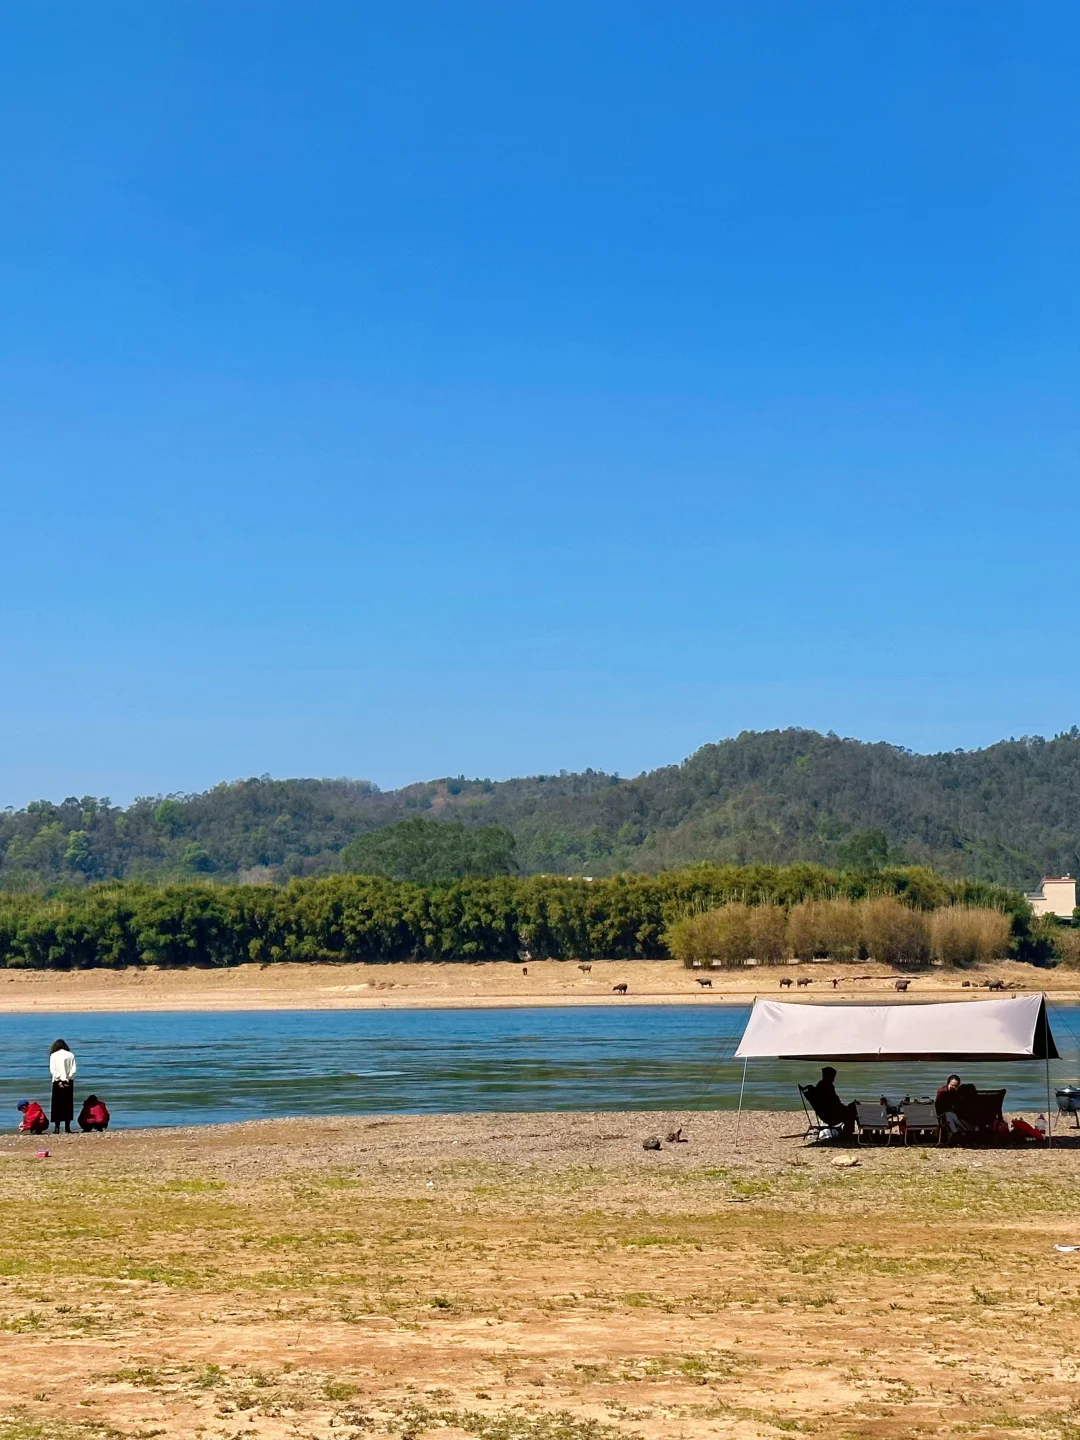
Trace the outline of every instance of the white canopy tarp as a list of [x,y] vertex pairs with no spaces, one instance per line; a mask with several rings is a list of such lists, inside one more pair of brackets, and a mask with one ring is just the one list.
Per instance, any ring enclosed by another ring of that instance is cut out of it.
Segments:
[[1018,995],[1011,998],[966,1002],[902,1003],[873,1005],[785,1003],[757,998],[736,1053],[737,1058],[955,1060],[1013,1060],[1059,1058],[1048,1023],[1043,995]]

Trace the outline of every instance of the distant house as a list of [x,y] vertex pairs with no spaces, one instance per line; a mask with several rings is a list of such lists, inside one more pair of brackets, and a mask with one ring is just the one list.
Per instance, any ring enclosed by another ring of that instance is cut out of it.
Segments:
[[1061,918],[1071,919],[1076,905],[1076,880],[1067,875],[1062,877],[1043,877],[1037,890],[1033,892],[1025,894],[1025,898],[1031,906],[1036,916],[1051,914]]

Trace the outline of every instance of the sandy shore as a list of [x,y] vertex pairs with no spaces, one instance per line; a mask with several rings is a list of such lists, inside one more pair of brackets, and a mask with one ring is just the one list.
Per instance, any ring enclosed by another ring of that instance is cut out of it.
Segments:
[[[6,1235],[0,1278],[0,1437],[4,1440],[133,1440],[147,1436],[250,1440],[779,1440],[787,1433],[866,1440],[1060,1440],[1074,1434],[1080,1353],[1075,1324],[1080,1255],[1074,1205],[1080,1149],[808,1148],[789,1114],[747,1113],[737,1146],[732,1113],[616,1113],[339,1117],[48,1139],[49,1159],[36,1158],[43,1142],[0,1137],[0,1192]],[[642,1138],[682,1126],[688,1141],[645,1152]]]
[[[839,1156],[870,1166],[879,1174],[908,1174],[915,1158],[949,1172],[1036,1173],[1046,1171],[1047,1152],[1036,1147],[953,1148],[921,1145],[834,1143],[820,1145],[806,1141],[802,1111],[690,1111],[512,1112],[336,1115],[161,1128],[114,1129],[104,1134],[27,1136],[0,1133],[0,1162],[34,1161],[45,1146],[56,1170],[77,1166],[81,1175],[101,1170],[160,1180],[187,1174],[187,1166],[236,1186],[295,1175],[337,1174],[342,1166],[357,1174],[382,1175],[386,1167],[403,1167],[399,1179],[418,1166],[410,1183],[417,1198],[426,1186],[425,1166],[445,1163],[494,1164],[557,1172],[573,1166],[623,1174],[642,1199],[652,1176],[726,1167],[740,1173],[795,1164],[829,1168]],[[1080,1182],[1080,1130],[1054,1115],[1055,1174]],[[660,1151],[644,1151],[643,1140],[656,1136],[663,1142]],[[1020,1113],[1033,1122],[1035,1115],[1006,1108],[1006,1119]],[[681,1129],[684,1139],[670,1144],[665,1137]]]
[[[245,965],[225,970],[140,968],[117,971],[0,971],[0,1013],[118,1011],[430,1008],[670,1004],[689,1005],[744,1004],[756,994],[780,994],[780,978],[792,978],[791,998],[848,1000],[896,998],[895,982],[903,972],[870,961],[842,967],[830,963],[696,973],[672,961],[595,961],[585,970],[575,962],[531,961],[525,969],[517,962]],[[1080,999],[1077,976],[1074,972],[1039,970],[1012,961],[969,971],[929,971],[912,976],[907,998],[975,998],[988,980],[998,980],[1016,991],[1047,991],[1063,1002]],[[613,991],[625,983],[626,995]]]

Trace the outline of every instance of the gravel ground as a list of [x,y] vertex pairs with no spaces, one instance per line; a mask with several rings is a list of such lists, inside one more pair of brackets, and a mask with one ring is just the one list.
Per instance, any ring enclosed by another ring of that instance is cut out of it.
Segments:
[[[794,1163],[829,1164],[840,1156],[856,1156],[861,1162],[903,1170],[925,1146],[813,1144],[804,1141],[802,1112],[744,1112],[740,1123],[733,1111],[712,1112],[573,1112],[337,1117],[257,1121],[238,1124],[153,1130],[118,1130],[105,1135],[30,1137],[9,1136],[0,1141],[0,1158],[33,1160],[38,1149],[49,1148],[51,1161],[83,1169],[104,1166],[146,1171],[158,1177],[183,1174],[188,1165],[227,1172],[232,1183],[344,1167],[363,1173],[392,1166],[471,1161],[553,1171],[580,1166],[613,1171],[633,1169],[643,1177],[660,1172],[722,1166],[739,1169],[774,1168]],[[1018,1147],[930,1150],[941,1163],[1012,1172],[1029,1164],[1080,1173],[1080,1132],[1061,1130],[1055,1151]],[[661,1151],[644,1151],[643,1140],[656,1135],[662,1141]],[[681,1126],[686,1143],[668,1143],[666,1136]]]

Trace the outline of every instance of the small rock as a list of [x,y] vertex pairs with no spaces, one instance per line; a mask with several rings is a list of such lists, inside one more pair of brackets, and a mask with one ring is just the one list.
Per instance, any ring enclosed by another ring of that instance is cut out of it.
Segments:
[[656,1136],[649,1136],[643,1142],[643,1149],[647,1151],[660,1151],[662,1148],[662,1143],[660,1137]]

